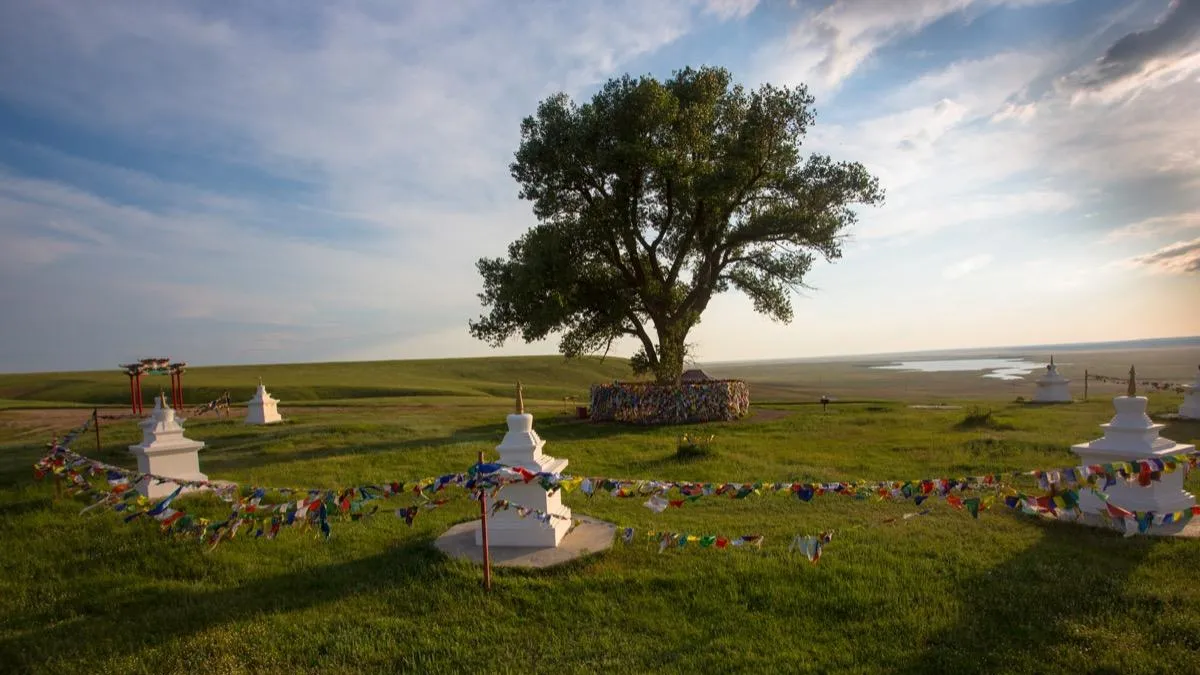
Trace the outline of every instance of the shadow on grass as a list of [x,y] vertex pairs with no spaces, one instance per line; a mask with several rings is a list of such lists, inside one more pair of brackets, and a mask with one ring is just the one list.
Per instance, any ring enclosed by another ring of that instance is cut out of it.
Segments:
[[[61,605],[47,607],[38,615],[18,617],[21,624],[32,628],[0,640],[0,662],[5,664],[4,672],[32,672],[51,658],[68,661],[85,658],[93,664],[137,649],[140,644],[162,644],[231,623],[332,604],[348,597],[398,587],[413,588],[432,583],[445,574],[443,567],[448,560],[432,546],[432,535],[411,538],[376,555],[322,567],[314,567],[256,579],[217,590],[195,590],[138,584],[133,590],[127,584],[87,588],[84,598],[70,600],[71,592]],[[163,541],[146,540],[146,547],[163,546]],[[197,546],[194,542],[173,542],[180,547]],[[9,616],[3,622],[12,625],[15,618]]]
[[[1078,627],[1105,621],[1102,617],[1118,610],[1130,576],[1158,545],[1170,544],[1153,537],[1125,538],[1115,532],[1065,523],[1041,522],[1042,537],[1036,544],[1001,563],[963,581],[956,592],[965,610],[952,627],[922,640],[920,657],[894,671],[925,675],[938,672],[1059,672],[1064,660],[1094,647]],[[1119,670],[1099,668],[1092,662],[1086,669],[1092,673],[1115,673]]]
[[[503,422],[457,428],[448,436],[382,440],[366,443],[340,442],[331,446],[272,452],[264,451],[265,443],[287,439],[287,432],[269,434],[241,433],[215,437],[208,440],[209,446],[202,459],[202,469],[214,473],[234,469],[245,469],[353,455],[401,452],[408,450],[438,448],[467,443],[481,443],[493,446],[500,444],[507,429]],[[597,440],[622,435],[639,435],[653,432],[653,428],[582,421],[564,416],[535,419],[535,428],[544,439],[551,443],[557,440]]]

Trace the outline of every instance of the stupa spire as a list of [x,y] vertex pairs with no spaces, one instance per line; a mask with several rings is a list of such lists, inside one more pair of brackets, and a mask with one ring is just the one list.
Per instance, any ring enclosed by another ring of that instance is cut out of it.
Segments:
[[1131,365],[1127,387],[1127,396],[1132,397],[1136,396],[1136,375],[1134,366]]
[[516,384],[515,405],[515,410],[516,414],[524,414],[523,393],[523,388],[521,382],[518,380]]

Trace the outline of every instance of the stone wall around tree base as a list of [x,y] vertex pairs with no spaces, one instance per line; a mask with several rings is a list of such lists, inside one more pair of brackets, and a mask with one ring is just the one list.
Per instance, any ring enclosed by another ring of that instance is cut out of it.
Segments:
[[663,425],[734,420],[745,416],[749,410],[749,388],[746,382],[739,380],[709,380],[700,382],[685,382],[678,385],[661,385],[643,382],[619,382],[591,386],[591,403],[590,418],[594,421],[612,421],[649,425]]

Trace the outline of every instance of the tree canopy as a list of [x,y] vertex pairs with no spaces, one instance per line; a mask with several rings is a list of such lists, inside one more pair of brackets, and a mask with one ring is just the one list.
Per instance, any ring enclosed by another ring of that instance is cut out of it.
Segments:
[[613,341],[631,335],[642,345],[631,361],[636,371],[653,374],[660,383],[676,382],[682,371],[688,336],[714,296],[734,288],[749,297],[757,311],[784,323],[794,318],[790,292],[802,287],[817,254],[830,261],[839,258],[846,231],[857,219],[852,206],[882,204],[883,190],[859,162],[836,162],[818,153],[801,158],[800,144],[815,118],[807,88],[765,85],[748,92],[723,68],[682,69],[666,81],[626,76],[608,81],[590,101],[579,106],[563,93],[548,97],[521,125],[521,141],[510,169],[524,199],[531,201],[538,224],[509,246],[506,258],[483,258],[476,263],[484,282],[480,298],[488,312],[468,324],[472,335],[497,347],[516,334],[528,343],[561,333],[560,351],[568,357],[608,350]]

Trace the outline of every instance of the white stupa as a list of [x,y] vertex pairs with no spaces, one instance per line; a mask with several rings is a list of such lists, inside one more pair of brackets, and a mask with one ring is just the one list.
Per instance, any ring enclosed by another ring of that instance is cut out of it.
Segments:
[[[143,433],[143,438],[140,444],[129,446],[129,451],[137,457],[138,472],[195,481],[207,481],[207,476],[199,471],[198,451],[204,447],[204,443],[185,438],[182,423],[175,416],[175,412],[165,401],[165,395],[161,394],[155,398],[155,405],[150,417],[140,423]],[[152,480],[147,479],[138,483],[139,492],[151,499],[167,496],[176,489],[177,484],[166,482],[157,484]]]
[[[489,547],[523,547],[556,548],[571,528],[571,510],[561,503],[561,490],[550,494],[538,484],[512,484],[501,489],[495,498],[507,500],[514,504],[558,515],[563,518],[552,518],[545,524],[532,517],[521,519],[515,509],[500,510],[488,517]],[[524,412],[522,390],[518,382],[516,412],[507,416],[508,431],[497,449],[500,455],[499,464],[510,467],[522,467],[531,472],[561,473],[568,464],[567,460],[550,457],[542,452],[545,443],[533,429],[533,416]],[[482,532],[476,527],[475,544],[482,546]],[[490,513],[492,500],[487,498],[487,507]]]
[[1063,402],[1072,402],[1072,397],[1068,388],[1069,380],[1059,374],[1052,355],[1044,375],[1036,381],[1037,389],[1032,400],[1040,403]]
[[1179,416],[1183,418],[1200,420],[1200,372],[1198,372],[1195,380],[1189,387],[1185,395],[1184,401],[1179,409]]
[[259,425],[277,423],[283,421],[277,410],[277,401],[267,392],[260,377],[260,382],[253,398],[248,402],[245,423]]
[[[1135,373],[1131,367],[1127,395],[1114,398],[1115,415],[1109,423],[1100,426],[1106,431],[1104,437],[1093,441],[1072,446],[1072,451],[1078,455],[1085,466],[1120,461],[1151,459],[1193,452],[1196,446],[1181,444],[1158,435],[1165,425],[1153,423],[1146,413],[1148,398],[1136,396]],[[1161,479],[1146,486],[1119,481],[1105,490],[1111,503],[1128,511],[1153,512],[1159,515],[1189,509],[1197,503],[1194,497],[1182,488],[1186,471],[1180,468],[1172,472],[1161,472]],[[1097,496],[1083,489],[1080,493],[1080,508],[1086,514],[1098,514],[1105,511],[1105,503]],[[1156,533],[1169,534],[1182,529],[1184,523],[1156,526]]]

